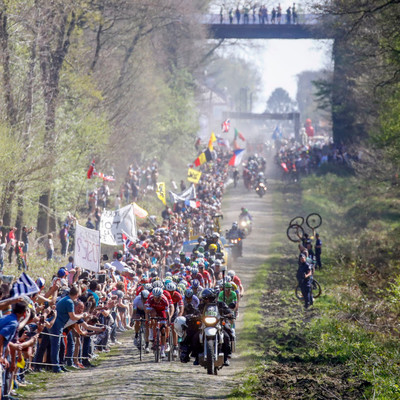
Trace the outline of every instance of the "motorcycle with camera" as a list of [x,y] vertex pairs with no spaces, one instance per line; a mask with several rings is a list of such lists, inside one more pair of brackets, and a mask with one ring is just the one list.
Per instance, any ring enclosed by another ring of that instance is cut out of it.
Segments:
[[263,182],[259,182],[256,187],[255,190],[256,192],[259,196],[261,198],[265,195],[267,191],[267,187],[265,183]]
[[[225,365],[230,365],[227,362],[227,357],[235,348],[235,332],[232,326],[234,317],[232,311],[225,305],[225,311],[229,315],[222,316],[220,312],[218,303],[213,302],[205,305],[204,309],[201,315],[194,316],[178,317],[174,323],[174,328],[180,338],[180,342],[192,343],[192,339],[184,337],[188,334],[193,337],[197,337],[196,341],[198,344],[198,364],[206,368],[208,374],[213,375],[217,375],[219,370]],[[181,353],[181,362],[188,362],[190,349],[183,345],[184,354]],[[196,333],[193,332],[193,328],[193,324],[197,325]]]
[[235,261],[240,257],[242,256],[244,235],[243,231],[239,229],[234,230],[230,229],[232,230],[226,232],[226,240],[227,238],[229,244],[224,247],[231,248],[231,252],[232,258]]

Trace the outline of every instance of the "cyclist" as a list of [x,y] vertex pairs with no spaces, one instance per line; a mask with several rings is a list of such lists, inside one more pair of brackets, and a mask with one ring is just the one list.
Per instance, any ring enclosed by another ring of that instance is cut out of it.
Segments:
[[199,261],[198,266],[199,270],[199,274],[202,276],[205,288],[209,288],[212,287],[212,281],[210,273],[205,269],[205,266],[203,261]]
[[228,271],[227,275],[231,277],[233,283],[234,282],[236,284],[239,289],[239,293],[241,298],[244,294],[244,289],[240,279],[236,274],[234,270],[229,270],[231,271]]
[[[170,295],[172,300],[173,310],[170,322],[173,323],[178,316],[182,316],[184,311],[184,305],[182,296],[177,289],[177,285],[173,282],[168,282],[165,286],[166,290],[168,291]],[[176,333],[174,329],[172,329],[173,343],[174,343],[173,356],[176,357],[178,356],[178,352],[177,348],[178,344],[178,338]],[[167,327],[167,338],[169,335],[169,327]]]
[[220,291],[219,295],[218,296],[218,301],[225,302],[229,307],[235,311],[237,311],[238,301],[237,295],[235,291],[234,291],[231,283],[226,281],[225,286],[225,290]]
[[[140,325],[140,319],[145,318],[145,304],[151,292],[145,289],[140,292],[140,295],[136,296],[133,302],[133,318],[136,319],[134,328],[135,330],[135,335],[134,344],[139,347],[139,342],[138,338]],[[145,326],[145,352],[149,354],[149,328],[147,323]]]
[[192,285],[191,287],[195,295],[199,298],[201,291],[202,293],[203,288],[200,284],[199,280],[195,279],[192,281]]
[[188,288],[185,292],[184,297],[184,315],[191,314],[195,314],[198,309],[200,301],[198,297],[194,294],[194,292],[192,288]]
[[[158,317],[162,319],[159,321],[161,329],[161,357],[164,358],[166,357],[165,350],[166,338],[166,334],[165,329],[167,321],[170,321],[170,305],[169,301],[163,294],[163,289],[159,287],[155,287],[145,303],[147,320],[150,320],[150,324],[153,332],[153,338],[156,338],[157,330],[157,320],[151,319],[150,318]],[[155,349],[155,343],[152,348]]]

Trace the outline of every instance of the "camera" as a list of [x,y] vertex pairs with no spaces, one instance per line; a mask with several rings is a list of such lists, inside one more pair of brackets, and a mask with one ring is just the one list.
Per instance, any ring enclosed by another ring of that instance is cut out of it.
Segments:
[[106,275],[104,274],[99,274],[97,277],[98,283],[100,284],[104,284],[106,280]]

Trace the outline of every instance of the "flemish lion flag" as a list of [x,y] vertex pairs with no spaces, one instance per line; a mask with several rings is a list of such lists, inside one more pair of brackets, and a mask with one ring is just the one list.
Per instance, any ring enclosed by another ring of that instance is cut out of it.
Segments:
[[205,152],[201,153],[198,157],[194,162],[195,167],[196,166],[199,166],[207,162],[212,160],[212,157],[210,149],[207,149]]
[[189,168],[188,171],[187,180],[190,182],[194,183],[198,183],[202,174],[202,172],[196,170],[191,168]]
[[211,134],[210,140],[209,138],[208,149],[211,151],[213,151],[213,144],[217,139],[213,131]]
[[158,197],[162,202],[165,206],[166,204],[166,195],[165,182],[158,182],[157,184],[157,188],[156,193]]

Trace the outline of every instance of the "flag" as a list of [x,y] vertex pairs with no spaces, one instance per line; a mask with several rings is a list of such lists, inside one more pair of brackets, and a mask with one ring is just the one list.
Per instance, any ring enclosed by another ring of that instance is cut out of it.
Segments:
[[26,273],[22,273],[20,277],[17,282],[15,282],[12,288],[10,297],[15,298],[19,297],[23,295],[30,295],[38,293],[40,291],[37,285]]
[[245,141],[245,138],[241,132],[239,132],[235,127],[235,139],[236,141],[238,137],[243,141]]
[[192,200],[185,200],[185,205],[190,207],[193,208],[199,208],[200,206],[200,201]]
[[221,124],[222,132],[226,133],[229,132],[230,126],[230,120],[228,119],[226,120]]
[[244,154],[244,149],[237,149],[239,150],[234,150],[233,155],[228,164],[229,166],[233,166],[235,167],[239,165],[240,165],[242,158]]
[[123,249],[124,253],[131,247],[136,243],[130,239],[123,231],[122,233],[123,245]]
[[230,140],[219,137],[217,137],[217,143],[219,146],[226,147],[229,149],[230,147],[229,141]]
[[158,185],[157,186],[156,193],[158,197],[162,202],[165,206],[166,204],[166,195],[165,182],[160,182],[156,184]]
[[202,172],[196,170],[191,168],[189,168],[188,171],[187,180],[190,182],[194,183],[198,183],[201,177],[202,173]]
[[207,149],[205,152],[201,153],[198,157],[194,162],[195,167],[196,166],[199,166],[207,162],[212,160],[212,155],[210,149]]
[[95,160],[93,159],[91,164],[87,172],[87,179],[91,179],[95,171]]
[[211,151],[213,151],[213,144],[217,139],[213,131],[211,134],[210,140],[209,138],[208,149]]
[[98,172],[93,172],[93,176],[94,175],[102,179],[104,180],[102,181],[115,181],[115,178],[113,176],[109,175],[105,175],[104,173]]
[[148,216],[148,212],[144,209],[139,206],[135,203],[132,203],[133,207],[134,215],[140,218],[146,218]]

